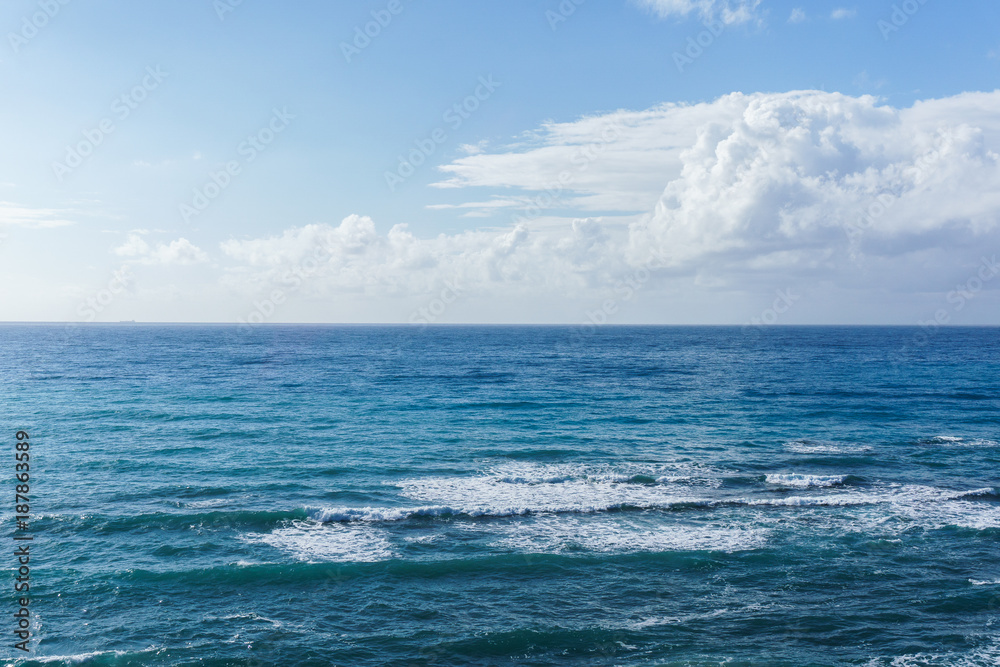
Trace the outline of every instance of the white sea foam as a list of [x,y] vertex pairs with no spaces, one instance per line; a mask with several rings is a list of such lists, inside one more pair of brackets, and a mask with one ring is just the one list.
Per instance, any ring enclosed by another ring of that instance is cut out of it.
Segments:
[[[255,541],[268,544],[310,561],[377,561],[393,558],[415,541],[432,543],[447,530],[467,531],[499,548],[532,553],[666,551],[707,550],[725,552],[764,548],[773,532],[787,530],[790,511],[803,520],[800,528],[810,530],[809,514],[822,512],[823,526],[839,526],[838,533],[857,533],[874,540],[897,540],[915,527],[931,530],[952,526],[979,530],[1000,527],[1000,505],[979,499],[996,491],[990,487],[961,491],[918,485],[874,483],[862,486],[846,486],[846,475],[811,475],[783,472],[766,475],[767,486],[730,491],[691,484],[653,481],[661,470],[518,463],[491,469],[477,476],[438,476],[402,480],[394,484],[410,505],[363,507],[306,507],[309,520],[279,527],[270,534],[251,536]],[[404,521],[423,519],[429,531],[416,538],[408,536],[409,529],[393,525]],[[640,511],[698,508],[719,511],[715,514],[685,512],[667,515]],[[719,520],[719,524],[699,524],[705,517]],[[781,488],[795,489],[794,494],[775,494]],[[467,521],[476,518],[509,519],[504,521]],[[616,508],[640,510],[635,512],[615,512]],[[706,472],[675,469],[676,473]],[[439,518],[459,521],[436,522]]]
[[783,448],[794,453],[811,454],[865,454],[873,451],[872,447],[864,445],[850,445],[828,442],[823,442],[808,440],[797,440],[784,443]]
[[812,487],[829,487],[843,484],[847,477],[846,475],[819,475],[797,474],[767,474],[766,479],[767,484],[777,485],[783,487],[805,488]]
[[669,508],[680,503],[705,501],[704,486],[720,486],[719,481],[708,476],[721,472],[685,463],[658,467],[625,466],[605,468],[558,465],[536,465],[514,464],[499,467],[477,476],[430,477],[406,480],[396,483],[404,497],[423,503],[418,510],[405,510],[434,514],[464,514],[472,516],[511,516],[532,513],[596,512],[620,507]]
[[[868,487],[845,487],[846,475],[812,475],[776,472],[765,477],[770,486],[799,489],[799,495],[776,497],[772,494],[728,495],[702,487],[675,483],[636,483],[633,471],[622,473],[554,470],[555,466],[517,465],[514,470],[508,467],[476,476],[442,476],[404,480],[396,483],[404,497],[418,502],[414,505],[398,507],[335,507],[307,508],[310,519],[320,522],[363,523],[396,522],[419,517],[513,517],[530,514],[590,514],[625,508],[660,510],[682,507],[764,506],[785,507],[820,507],[881,506],[881,511],[929,527],[952,525],[981,529],[1000,525],[1000,508],[975,502],[976,496],[994,493],[992,488],[958,491],[915,485],[888,484]],[[647,470],[643,480],[654,478]]]
[[310,519],[323,523],[343,522],[385,522],[400,521],[419,516],[440,517],[470,513],[462,510],[445,506],[426,506],[424,507],[343,507],[321,508],[306,507],[306,511]]
[[860,531],[875,536],[897,535],[915,526],[930,530],[954,527],[982,530],[1000,528],[1000,508],[996,504],[977,502],[971,499],[993,489],[980,489],[969,491],[958,491],[925,486],[892,484],[865,490],[850,489],[816,496],[797,496],[782,498],[752,500],[751,504],[760,505],[871,507],[872,511],[865,514],[855,514],[851,520],[864,522]]
[[384,532],[376,527],[363,524],[324,524],[296,521],[292,525],[277,529],[267,534],[246,534],[244,539],[265,544],[282,550],[303,561],[314,562],[376,562],[394,558],[394,551]]
[[883,666],[900,667],[994,667],[1000,663],[1000,643],[995,640],[993,644],[981,647],[964,652],[953,652],[937,654],[926,653],[914,654],[890,658],[877,658],[870,661],[866,667],[879,667]]
[[967,438],[959,436],[940,435],[929,439],[926,443],[931,444],[952,447],[983,448],[1000,447],[1000,442],[986,438]]
[[34,656],[29,659],[22,660],[18,659],[11,664],[16,665],[25,662],[76,664],[88,662],[102,656],[115,656],[116,658],[130,655],[132,656],[159,651],[160,649],[151,647],[143,650],[133,651],[112,650],[96,651],[76,654],[48,656]]
[[556,484],[568,482],[621,483],[635,483],[638,478],[648,478],[660,483],[680,483],[717,485],[724,471],[713,467],[689,462],[673,462],[654,465],[630,464],[620,464],[615,466],[601,465],[508,463],[487,470],[483,476],[502,483],[521,484]]
[[730,552],[759,549],[766,544],[769,530],[723,525],[684,525],[654,526],[644,522],[623,520],[600,520],[582,517],[544,517],[531,522],[504,526],[492,531],[501,534],[495,546],[520,552],[535,553],[563,553],[583,550],[606,553],[699,551],[715,551]]
[[727,609],[717,609],[710,612],[695,614],[687,614],[682,616],[666,617],[654,617],[646,618],[640,621],[635,621],[628,624],[628,628],[632,630],[642,630],[647,628],[668,625],[679,625],[693,621],[700,621],[713,619],[732,613]]
[[960,497],[967,498],[982,496],[986,496],[995,495],[997,491],[992,487],[983,487],[983,488],[967,491],[962,493]]
[[257,621],[263,621],[275,627],[282,627],[283,624],[279,621],[260,615],[255,612],[247,612],[243,613],[231,614],[219,617],[213,616],[209,616],[205,617],[205,621],[225,620],[229,621],[233,620],[248,621],[252,622]]
[[191,509],[207,509],[225,507],[233,504],[233,500],[228,498],[215,498],[205,500],[182,503],[181,506]]

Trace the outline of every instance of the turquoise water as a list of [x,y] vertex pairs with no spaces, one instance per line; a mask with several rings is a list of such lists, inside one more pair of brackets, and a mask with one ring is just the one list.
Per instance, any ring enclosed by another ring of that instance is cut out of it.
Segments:
[[[1000,330],[877,328],[556,328],[268,327],[241,333],[231,327],[3,326],[0,330],[1,421],[12,451],[16,428],[29,431],[32,445],[32,651],[28,660],[12,649],[14,618],[1,622],[4,664],[167,665],[996,665],[1000,658]],[[14,557],[3,557],[7,608],[14,613]],[[13,488],[0,512],[9,546],[14,527]],[[13,475],[13,453],[2,464]]]

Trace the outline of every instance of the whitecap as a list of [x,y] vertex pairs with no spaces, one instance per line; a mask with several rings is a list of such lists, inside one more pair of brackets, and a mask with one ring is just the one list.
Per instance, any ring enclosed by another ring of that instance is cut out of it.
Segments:
[[819,475],[797,474],[768,474],[765,481],[769,484],[787,487],[801,488],[814,487],[829,487],[843,484],[848,475]]
[[501,535],[494,546],[519,552],[534,553],[562,553],[583,550],[602,553],[714,551],[727,553],[765,548],[770,533],[767,529],[724,525],[684,525],[654,526],[636,521],[606,521],[577,517],[544,517],[530,522],[504,526],[498,529]]
[[364,524],[324,524],[309,522],[295,522],[290,526],[280,528],[266,534],[252,533],[244,535],[243,539],[252,542],[262,543],[289,553],[300,560],[310,562],[376,562],[394,558],[394,551],[383,530]]

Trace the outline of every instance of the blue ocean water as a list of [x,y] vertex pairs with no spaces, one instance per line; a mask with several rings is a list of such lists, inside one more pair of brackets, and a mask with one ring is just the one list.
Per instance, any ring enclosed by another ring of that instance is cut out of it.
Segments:
[[[634,327],[266,327],[245,331],[219,326],[6,326],[0,327],[0,418],[11,452],[0,462],[13,476],[13,432],[25,428],[32,442],[32,654],[12,650],[14,618],[0,621],[4,665],[994,665],[1000,663],[1000,343],[999,329]],[[2,557],[8,611],[14,612],[14,557]],[[13,488],[0,511],[8,546],[14,529]]]

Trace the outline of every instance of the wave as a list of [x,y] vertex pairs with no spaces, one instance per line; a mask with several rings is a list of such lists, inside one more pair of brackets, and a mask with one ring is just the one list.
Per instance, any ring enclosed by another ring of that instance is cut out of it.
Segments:
[[[230,530],[255,534],[274,534],[279,530],[301,530],[297,524],[392,524],[411,521],[427,525],[436,521],[484,520],[526,516],[695,511],[740,507],[822,507],[891,506],[890,513],[918,521],[922,525],[949,525],[977,529],[1000,527],[1000,489],[993,487],[958,490],[911,485],[870,483],[848,474],[820,475],[782,472],[744,478],[740,485],[722,485],[728,477],[712,477],[724,471],[683,463],[655,467],[641,466],[504,465],[475,476],[443,476],[405,479],[389,485],[398,488],[398,499],[378,504],[309,505],[283,510],[231,510],[212,507],[220,500],[209,495],[187,505],[187,511],[146,513],[128,516],[47,514],[38,518],[39,529],[58,533],[93,533],[99,535],[151,531]],[[344,535],[345,542],[341,547],[322,547],[351,552],[354,537]],[[385,550],[385,544],[372,542],[365,549]]]
[[110,667],[120,665],[133,665],[137,659],[141,660],[143,656],[148,656],[156,653],[160,649],[150,648],[145,650],[131,651],[111,650],[97,651],[66,655],[42,656],[27,658],[15,659],[11,664],[18,667],[31,667],[35,665],[79,665],[84,664],[96,667],[106,666]]
[[829,442],[817,441],[806,439],[802,439],[783,443],[785,449],[794,453],[809,454],[858,454],[867,455],[871,454],[875,451],[871,446],[863,445],[851,445]]
[[[917,510],[923,507],[928,517],[936,512],[927,508],[935,503],[966,501],[965,508],[976,507],[971,501],[998,497],[993,489],[986,488],[969,491],[953,491],[913,485],[903,486],[898,485],[868,491],[854,490],[822,495],[797,495],[778,498],[737,496],[712,498],[700,496],[638,496],[620,499],[594,497],[576,502],[569,498],[563,503],[544,502],[507,505],[485,502],[456,505],[429,505],[402,507],[305,507],[308,518],[318,523],[388,523],[429,518],[504,518],[533,515],[588,514],[631,511],[703,509],[735,507],[845,507],[890,504]],[[833,484],[817,487],[830,488]]]
[[961,436],[941,435],[919,440],[918,444],[926,446],[930,445],[934,446],[972,448],[989,448],[1000,447],[1000,442],[986,438],[969,438]]
[[766,477],[766,483],[782,487],[804,488],[813,487],[829,487],[841,485],[848,479],[849,475],[819,475],[797,474],[768,474]]
[[707,551],[728,553],[760,549],[766,546],[771,530],[757,527],[681,524],[651,526],[647,523],[639,521],[594,522],[578,517],[549,517],[530,523],[509,524],[493,532],[498,536],[495,546],[523,553],[543,553],[556,554],[585,552],[596,553],[682,552]]
[[987,487],[964,492],[958,497],[962,499],[999,500],[1000,500],[1000,489],[993,487]]
[[982,646],[963,652],[922,653],[905,655],[889,658],[874,658],[864,666],[866,667],[994,667],[1000,663],[1000,643],[995,642],[991,645]]
[[360,525],[332,526],[313,523],[295,522],[291,525],[279,528],[269,533],[248,534],[242,537],[247,541],[261,543],[295,555],[298,559],[309,562],[324,561],[342,561],[359,563],[384,561],[396,557],[396,551],[383,532],[371,526]]

